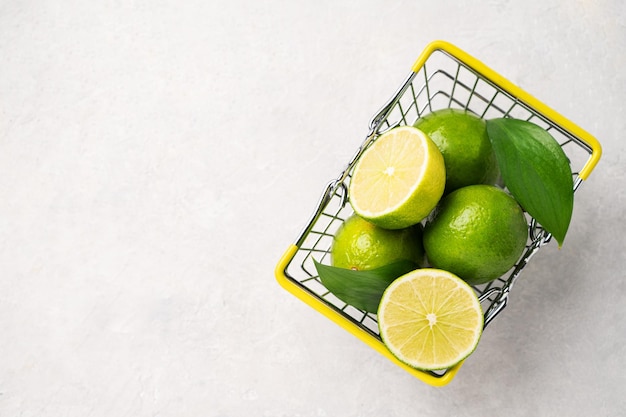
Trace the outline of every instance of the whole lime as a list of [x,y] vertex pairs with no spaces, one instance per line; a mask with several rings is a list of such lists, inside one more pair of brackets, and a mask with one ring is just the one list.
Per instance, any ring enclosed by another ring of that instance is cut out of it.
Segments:
[[401,260],[407,260],[412,261],[421,266],[424,260],[424,251],[422,243],[422,225],[418,224],[408,228],[392,230],[384,229],[373,224],[353,213],[340,227],[335,234],[331,250],[331,259],[333,266],[356,270],[371,270]]
[[428,260],[432,266],[454,273],[473,285],[485,283],[498,278],[514,266],[524,250],[528,234],[528,225],[523,211],[515,199],[503,190],[495,186],[485,185],[472,185],[457,190],[444,197],[427,221],[424,230],[424,246]]
[[499,176],[499,171],[495,155],[487,133],[485,121],[472,113],[458,109],[441,109],[428,114],[420,118],[413,125],[428,135],[437,146],[443,155],[446,173],[446,179],[445,194],[462,187],[475,184],[495,184]]

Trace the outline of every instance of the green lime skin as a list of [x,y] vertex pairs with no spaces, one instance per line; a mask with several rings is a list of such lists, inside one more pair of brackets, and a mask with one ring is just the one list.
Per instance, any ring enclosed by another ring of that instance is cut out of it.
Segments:
[[423,239],[424,246],[429,263],[434,267],[446,270],[457,275],[472,285],[487,283],[501,276],[515,265],[525,248],[528,234],[528,224],[523,211],[515,199],[503,190],[495,186],[485,185],[473,185],[458,189],[442,199],[425,224]]
[[392,230],[379,227],[369,222],[354,213],[340,227],[335,234],[331,250],[331,259],[332,265],[341,268],[357,270],[369,270],[384,266],[400,260],[407,260],[415,262],[418,266],[422,266],[424,262],[424,252],[422,240],[423,236],[423,226],[419,224],[408,228]]
[[472,113],[458,109],[441,109],[428,114],[420,118],[415,122],[414,126],[426,133],[438,147],[443,156],[446,173],[446,183],[444,195],[462,187],[477,184],[495,184],[499,177],[499,171],[495,154],[488,136],[485,121]]

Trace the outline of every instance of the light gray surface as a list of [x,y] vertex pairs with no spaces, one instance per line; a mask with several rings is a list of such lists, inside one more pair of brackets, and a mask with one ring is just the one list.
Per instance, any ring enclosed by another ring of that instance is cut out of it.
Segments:
[[[442,416],[621,416],[626,408],[624,371],[626,326],[624,250],[626,91],[626,8],[623,1],[488,1],[477,7],[473,2],[273,1],[40,2],[3,0],[0,11],[0,416]],[[371,114],[392,94],[428,41],[443,38],[465,49],[597,137],[605,150],[599,165],[577,195],[574,217],[563,249],[552,244],[536,256],[516,288],[510,305],[486,332],[478,348],[449,386],[437,390],[415,379],[277,286],[273,267],[307,220],[326,181],[336,176],[362,140]]]

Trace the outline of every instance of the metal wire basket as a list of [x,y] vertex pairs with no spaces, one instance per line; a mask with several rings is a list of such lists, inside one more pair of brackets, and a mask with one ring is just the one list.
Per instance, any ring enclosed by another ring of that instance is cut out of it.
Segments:
[[[414,64],[410,73],[393,96],[371,119],[367,136],[351,160],[337,178],[328,183],[312,216],[295,242],[286,251],[276,267],[276,277],[280,284],[291,293],[335,322],[396,364],[418,378],[433,386],[443,386],[453,379],[461,364],[440,372],[425,372],[414,369],[400,362],[389,352],[380,339],[376,315],[359,310],[338,299],[323,286],[317,274],[313,260],[329,264],[329,253],[335,233],[344,220],[353,213],[347,198],[348,186],[354,166],[363,152],[379,135],[396,126],[411,125],[421,116],[442,108],[466,109],[486,119],[501,117],[509,117],[531,121],[548,131],[560,144],[570,161],[575,192],[597,164],[601,154],[601,146],[594,137],[458,48],[446,42],[437,41],[428,45]],[[474,287],[483,307],[486,327],[507,305],[512,287],[533,255],[551,240],[551,235],[527,214],[529,233],[525,251],[514,267],[501,277],[489,283]]]

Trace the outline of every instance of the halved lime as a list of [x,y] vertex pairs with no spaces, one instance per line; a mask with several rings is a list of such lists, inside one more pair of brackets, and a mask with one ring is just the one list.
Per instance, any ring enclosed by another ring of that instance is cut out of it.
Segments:
[[393,129],[380,136],[361,156],[355,167],[349,187],[349,200],[355,212],[363,218],[381,227],[389,229],[401,229],[417,224],[429,214],[442,196],[445,185],[445,169],[443,157],[436,145],[425,133],[411,126],[402,126]]
[[484,324],[483,312],[476,294],[470,286],[457,276],[444,270],[426,268],[412,271],[395,280],[384,292],[377,312],[381,339],[393,355],[402,362],[417,369],[426,370],[437,370],[449,368],[461,362],[475,350],[481,336]]

